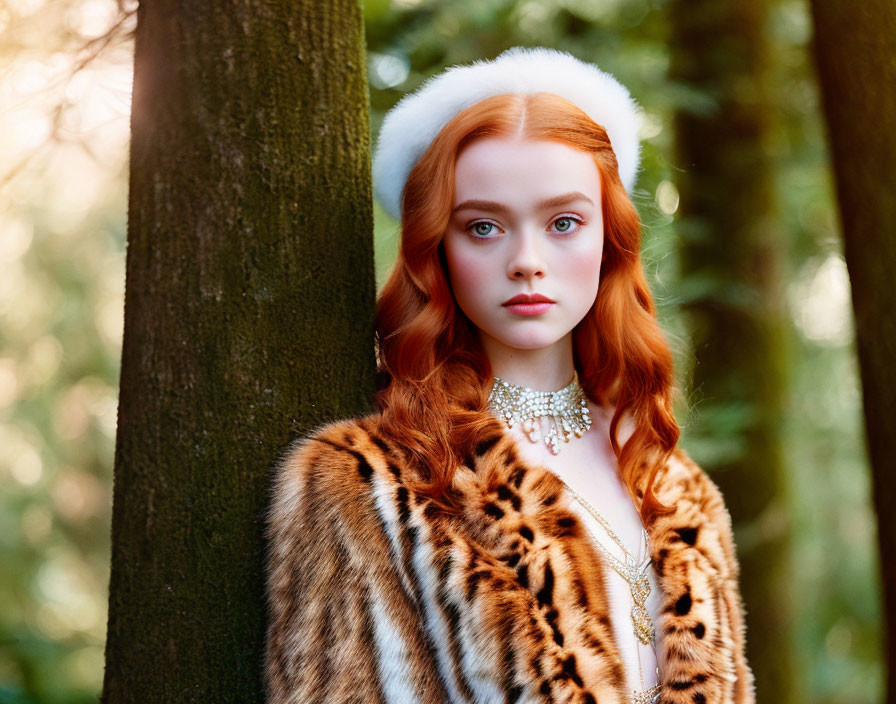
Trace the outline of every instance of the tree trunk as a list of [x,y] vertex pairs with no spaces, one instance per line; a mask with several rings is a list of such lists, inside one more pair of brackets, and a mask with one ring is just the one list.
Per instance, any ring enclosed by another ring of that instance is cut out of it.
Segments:
[[675,0],[668,9],[672,35],[672,77],[711,100],[711,107],[689,100],[677,116],[678,164],[683,171],[677,182],[681,196],[682,271],[684,308],[691,329],[695,359],[690,398],[696,401],[696,416],[687,429],[689,436],[703,435],[714,452],[702,461],[721,488],[733,518],[742,571],[741,586],[746,608],[748,657],[756,678],[757,701],[784,704],[795,701],[795,660],[792,650],[786,477],[783,466],[781,430],[784,421],[789,343],[782,279],[786,251],[782,251],[783,234],[777,226],[770,138],[774,109],[765,86],[769,48],[763,29],[768,21],[767,3],[757,0]]
[[896,481],[892,472],[896,455],[896,387],[891,370],[896,359],[896,288],[893,270],[896,265],[896,132],[896,65],[893,39],[896,35],[896,7],[891,0],[868,0],[858,3],[836,0],[811,0],[815,31],[814,48],[831,148],[844,241],[844,253],[850,278],[870,464],[877,520],[887,632],[886,641],[887,702],[896,703],[896,565],[891,559],[896,553]]
[[370,409],[375,377],[373,338],[374,281],[367,92],[362,13],[357,1],[281,0],[225,4],[159,0],[139,4],[135,55],[124,341],[115,464],[110,595],[103,702],[263,702],[262,661],[265,623],[263,521],[271,463],[291,438],[313,425]]

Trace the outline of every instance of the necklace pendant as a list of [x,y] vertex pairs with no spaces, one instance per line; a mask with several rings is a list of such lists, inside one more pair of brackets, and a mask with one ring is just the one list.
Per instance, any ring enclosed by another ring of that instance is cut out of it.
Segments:
[[638,691],[633,691],[631,697],[631,704],[654,704],[656,703],[661,692],[661,687],[659,684],[647,689]]
[[631,581],[631,588],[633,599],[639,604],[644,604],[651,592],[651,589],[649,581],[645,575],[642,575]]
[[[539,391],[513,384],[495,377],[488,401],[489,409],[511,429],[515,423],[520,423],[523,431],[531,443],[542,441],[551,454],[558,455],[562,443],[568,443],[571,437],[581,437],[590,427],[592,423],[584,391],[579,382],[575,371],[572,382],[564,388],[553,392]],[[539,418],[547,418],[551,429],[546,433],[541,432]]]
[[527,418],[522,421],[521,427],[529,440],[533,443],[537,443],[541,438],[541,432],[539,427],[535,418]]
[[634,625],[634,630],[635,634],[641,643],[647,645],[654,641],[655,637],[655,629],[647,611],[643,605],[639,604],[633,604],[631,614]]
[[655,629],[646,607],[646,600],[652,591],[646,574],[642,574],[630,582],[633,601],[631,615],[634,623],[635,633],[641,643],[646,644],[653,642],[655,635]]

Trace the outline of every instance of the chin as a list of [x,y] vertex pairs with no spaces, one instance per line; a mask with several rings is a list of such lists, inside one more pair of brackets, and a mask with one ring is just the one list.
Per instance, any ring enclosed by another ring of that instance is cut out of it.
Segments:
[[493,337],[506,346],[517,349],[526,350],[542,349],[550,346],[556,343],[564,337],[564,335],[531,335],[503,336],[495,335]]

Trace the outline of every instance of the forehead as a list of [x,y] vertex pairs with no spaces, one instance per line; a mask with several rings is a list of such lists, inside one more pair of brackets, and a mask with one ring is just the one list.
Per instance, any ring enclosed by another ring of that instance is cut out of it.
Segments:
[[555,141],[507,137],[488,137],[471,142],[460,154],[455,164],[455,205],[469,198],[490,198],[514,201],[530,197],[540,199],[561,193],[577,190],[587,194],[597,202],[600,194],[600,177],[593,156],[589,153]]

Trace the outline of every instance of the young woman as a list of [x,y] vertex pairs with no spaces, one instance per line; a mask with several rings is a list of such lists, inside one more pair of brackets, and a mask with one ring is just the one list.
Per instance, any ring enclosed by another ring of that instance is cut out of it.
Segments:
[[730,518],[716,485],[676,446],[680,432],[672,415],[673,369],[641,265],[639,221],[628,195],[638,167],[637,110],[627,91],[609,75],[560,51],[513,49],[492,61],[449,69],[400,102],[386,117],[373,164],[379,200],[401,220],[401,251],[378,301],[376,338],[381,380],[375,414],[324,425],[296,441],[278,464],[269,523],[267,682],[271,702],[450,702],[753,703],[753,677],[744,656],[745,632]]

